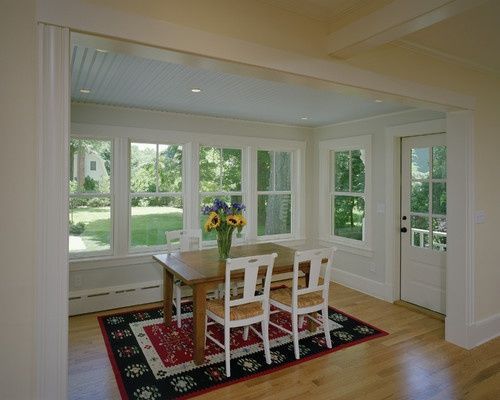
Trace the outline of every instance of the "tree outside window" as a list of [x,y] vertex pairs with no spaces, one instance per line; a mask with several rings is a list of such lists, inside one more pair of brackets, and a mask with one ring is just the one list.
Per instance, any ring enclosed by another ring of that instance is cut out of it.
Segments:
[[291,208],[292,204],[292,197],[291,178],[292,156],[291,152],[258,150],[257,155],[257,235],[261,236],[291,234],[292,228],[291,220],[292,220]]
[[333,236],[359,241],[365,241],[364,225],[365,215],[365,165],[366,157],[364,149],[355,149],[353,150],[331,151],[332,163],[332,181],[331,185],[332,189],[330,195],[331,199]]
[[[205,146],[200,146],[199,155],[199,185],[201,205],[200,203],[200,227],[203,228],[206,218],[201,212],[203,207],[212,205],[216,197],[229,203],[243,203],[242,182],[242,150],[240,149]],[[203,240],[216,240],[216,231],[206,232],[203,229]]]
[[183,229],[183,200],[182,187],[183,183],[182,162],[182,145],[131,142],[130,147],[130,243],[132,248],[149,247],[156,247],[165,245],[165,231]]

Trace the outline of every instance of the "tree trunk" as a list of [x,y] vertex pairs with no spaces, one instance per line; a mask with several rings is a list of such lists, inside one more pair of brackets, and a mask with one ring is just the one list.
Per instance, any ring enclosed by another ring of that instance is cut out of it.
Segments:
[[85,179],[85,148],[81,145],[78,149],[78,157],[77,174],[78,186],[80,190],[83,190]]

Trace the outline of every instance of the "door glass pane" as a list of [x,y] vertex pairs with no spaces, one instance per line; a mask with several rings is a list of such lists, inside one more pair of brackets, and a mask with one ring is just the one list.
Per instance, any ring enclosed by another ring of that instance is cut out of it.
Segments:
[[412,158],[411,169],[412,179],[429,179],[429,148],[412,148]]
[[429,218],[420,216],[411,216],[411,245],[415,247],[428,248],[429,246]]
[[445,218],[432,218],[433,238],[433,249],[440,251],[446,251],[447,235],[447,222]]
[[71,197],[69,200],[69,251],[72,253],[108,250],[111,248],[111,218],[110,197],[87,198]]
[[222,159],[221,150],[220,148],[200,146],[199,161],[199,172],[200,192],[218,192],[221,188]]
[[268,235],[283,234],[291,233],[291,194],[280,194],[278,195],[258,195],[258,221],[257,232],[258,236]]
[[334,196],[334,199],[332,203],[334,219],[334,235],[341,237],[362,241],[363,237],[365,208],[365,203],[363,197],[353,196]]
[[350,192],[349,175],[349,151],[341,151],[337,152],[334,152],[335,162],[335,191],[346,192]]
[[273,178],[273,152],[269,151],[257,151],[257,191],[272,191],[274,186]]
[[287,152],[275,152],[275,180],[276,184],[275,190],[280,191],[287,191],[291,190],[291,153]]
[[446,179],[447,175],[447,165],[446,161],[447,159],[446,146],[437,146],[433,148],[433,169],[432,174],[434,179]]
[[352,192],[363,193],[365,188],[365,150],[353,150],[351,153],[351,162],[352,184]]
[[411,212],[429,213],[429,182],[412,182],[411,193]]
[[230,192],[235,191],[241,191],[241,149],[223,149],[222,152],[223,165],[223,169],[222,190]]
[[432,213],[435,214],[446,215],[446,200],[447,202],[446,193],[446,183],[434,182],[433,181],[432,206]]
[[131,247],[142,246],[157,246],[166,244],[165,233],[167,231],[183,229],[183,206],[181,197],[152,197],[132,197],[131,202]]
[[159,145],[158,173],[159,179],[159,192],[182,192],[182,146],[176,145]]
[[156,144],[138,143],[131,143],[130,166],[130,189],[132,193],[149,192],[156,192]]

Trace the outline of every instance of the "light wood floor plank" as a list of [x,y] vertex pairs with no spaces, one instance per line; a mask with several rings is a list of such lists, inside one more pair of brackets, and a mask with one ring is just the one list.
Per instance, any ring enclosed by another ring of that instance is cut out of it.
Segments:
[[[376,299],[340,285],[332,284],[330,295],[330,304],[360,319],[387,331],[390,335],[335,352],[299,365],[251,380],[232,385],[197,397],[201,400],[248,399],[282,399],[349,400],[353,399],[376,400],[384,399],[405,400],[458,400],[500,400],[500,337],[470,351],[465,350],[444,341],[444,323],[423,314]],[[73,400],[114,400],[120,397],[96,317],[117,312],[149,308],[155,305],[148,305],[71,317],[69,323],[69,398]]]

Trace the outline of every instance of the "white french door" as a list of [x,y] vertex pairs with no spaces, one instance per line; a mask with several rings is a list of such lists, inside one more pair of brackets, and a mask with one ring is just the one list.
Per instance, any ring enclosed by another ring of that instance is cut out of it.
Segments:
[[446,156],[446,139],[445,134],[430,135],[402,138],[401,169],[401,299],[440,313],[445,314],[446,295],[445,288],[447,227],[446,210],[446,181],[447,177]]

